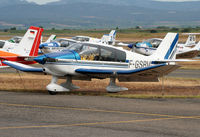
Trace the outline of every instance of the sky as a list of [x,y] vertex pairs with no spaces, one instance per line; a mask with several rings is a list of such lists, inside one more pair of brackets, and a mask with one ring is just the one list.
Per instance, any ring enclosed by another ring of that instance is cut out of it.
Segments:
[[187,2],[196,1],[200,1],[200,0],[154,0],[154,1],[167,2]]
[[[49,2],[54,2],[59,1],[61,0],[25,0],[29,2],[34,2],[41,5],[41,4],[45,4]],[[151,0],[154,1],[167,2],[187,2],[196,1],[200,1],[200,0]]]
[[49,2],[54,2],[59,1],[61,0],[26,0],[29,2],[34,2],[38,4],[45,4]]

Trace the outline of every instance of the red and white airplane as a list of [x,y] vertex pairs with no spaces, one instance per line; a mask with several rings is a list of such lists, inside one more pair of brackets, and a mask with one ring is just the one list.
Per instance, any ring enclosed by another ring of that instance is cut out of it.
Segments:
[[39,46],[41,42],[41,37],[43,30],[43,28],[42,28],[31,26],[27,31],[21,40],[20,43],[13,43],[6,41],[3,43],[2,41],[0,44],[0,68],[7,67],[9,67],[1,62],[5,60],[18,62],[24,64],[32,64],[36,63],[35,61],[31,60],[28,59],[34,57],[35,57],[39,54],[38,53]]

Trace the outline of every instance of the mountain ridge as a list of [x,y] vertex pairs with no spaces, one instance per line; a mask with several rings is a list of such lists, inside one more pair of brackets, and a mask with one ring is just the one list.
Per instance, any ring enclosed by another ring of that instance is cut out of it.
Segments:
[[[142,4],[144,1],[138,3],[139,0],[134,0],[136,5],[118,4],[108,4],[106,3],[100,4],[96,1],[90,2],[92,0],[88,0],[83,2],[78,2],[81,0],[76,0],[72,2],[67,3],[67,0],[61,5],[62,1],[58,2],[50,3],[43,5],[38,5],[34,3],[29,3],[25,1],[21,1],[21,3],[17,0],[13,1],[18,3],[16,4],[5,5],[0,8],[0,22],[6,22],[9,24],[23,24],[25,28],[31,25],[42,26],[46,28],[70,28],[74,29],[91,28],[113,28],[117,27],[128,28],[138,26],[138,25],[146,27],[167,26],[175,27],[180,26],[185,26],[198,25],[200,21],[199,16],[200,9],[193,8],[193,10],[185,11],[178,8],[175,10],[172,8],[168,8],[166,7],[162,9],[153,7],[158,5],[156,5],[149,7],[147,6],[153,1],[149,0],[145,0],[147,5]],[[5,28],[9,26],[0,24],[0,28]],[[120,1],[118,0],[112,0],[109,2],[113,3],[113,1]],[[126,0],[123,2],[130,2],[130,0]],[[158,2],[162,4],[164,3]],[[12,1],[8,0],[6,1]]]

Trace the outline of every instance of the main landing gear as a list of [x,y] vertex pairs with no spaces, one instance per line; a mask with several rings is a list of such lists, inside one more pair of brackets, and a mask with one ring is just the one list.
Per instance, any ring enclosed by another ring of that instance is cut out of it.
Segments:
[[121,91],[125,91],[129,89],[125,87],[121,87],[116,85],[116,77],[111,77],[110,79],[110,83],[109,84],[106,88],[106,90],[110,93],[116,93]]
[[72,78],[71,76],[67,76],[66,80],[67,81],[63,83],[59,85],[60,84],[57,84],[58,77],[54,76],[53,76],[50,84],[46,87],[50,95],[55,95],[59,92],[67,92],[71,90],[78,89],[79,89],[79,87],[75,85],[72,84]]

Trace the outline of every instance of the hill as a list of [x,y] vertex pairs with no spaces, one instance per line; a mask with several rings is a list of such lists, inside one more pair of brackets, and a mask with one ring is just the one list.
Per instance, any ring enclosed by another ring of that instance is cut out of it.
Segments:
[[118,0],[103,0],[99,1],[95,0],[62,0],[58,2],[49,3],[45,5],[38,5],[34,3],[29,3],[24,0],[1,0],[0,3],[1,6],[0,11],[0,28],[4,28],[12,26],[23,27],[27,27],[31,25],[41,26],[45,26],[45,28],[70,28],[74,29],[95,28],[113,28],[117,27],[124,28],[129,28],[134,27],[138,25],[146,27],[167,26],[175,27],[178,26],[195,26],[199,25],[200,19],[199,14],[200,10],[199,8],[200,2],[183,2],[179,3],[165,2],[160,2],[149,0],[126,0],[122,1]]

